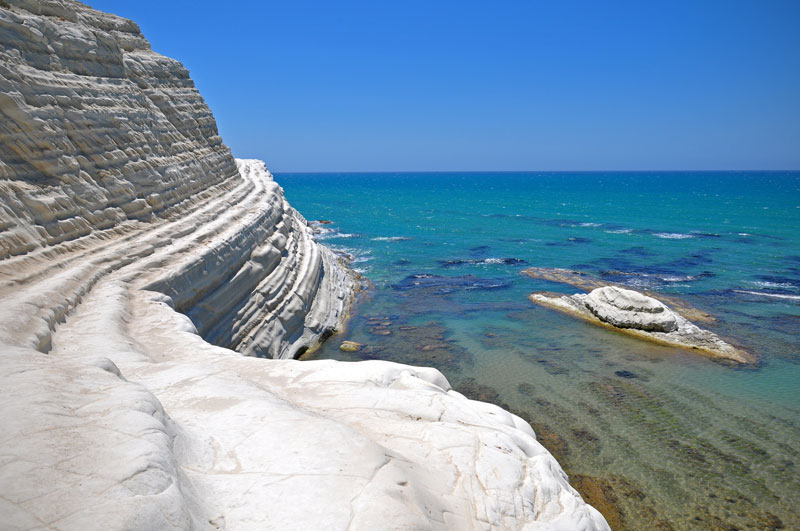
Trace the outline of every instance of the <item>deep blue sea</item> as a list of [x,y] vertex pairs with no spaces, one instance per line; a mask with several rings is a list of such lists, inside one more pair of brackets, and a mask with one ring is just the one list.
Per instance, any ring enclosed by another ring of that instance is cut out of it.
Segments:
[[[311,358],[385,359],[440,368],[455,388],[469,396],[503,405],[531,422],[540,441],[558,458],[576,488],[619,529],[747,529],[800,528],[800,259],[800,172],[578,172],[574,173],[462,173],[276,174],[291,204],[309,220],[331,221],[317,226],[320,241],[346,255],[372,286],[362,295],[346,330],[327,341]],[[576,288],[520,275],[526,267],[573,268],[611,281],[678,296],[719,319],[707,327],[759,357],[755,367],[736,368],[687,351],[646,343],[531,304],[527,297],[533,291],[577,292]],[[337,348],[345,338],[367,345],[358,353],[344,353]]]

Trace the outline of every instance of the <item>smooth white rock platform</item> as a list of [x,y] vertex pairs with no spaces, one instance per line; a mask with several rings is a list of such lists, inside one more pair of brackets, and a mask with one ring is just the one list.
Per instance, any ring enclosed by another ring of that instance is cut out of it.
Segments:
[[213,117],[180,63],[153,52],[133,22],[66,0],[10,0],[0,4],[0,431],[0,516],[2,529],[303,529],[608,529],[601,515],[581,499],[554,458],[536,441],[529,424],[495,406],[469,400],[451,389],[439,371],[384,362],[300,362],[291,359],[342,324],[353,294],[354,278],[329,250],[315,243],[307,223],[289,204],[261,161],[233,159],[218,135]]

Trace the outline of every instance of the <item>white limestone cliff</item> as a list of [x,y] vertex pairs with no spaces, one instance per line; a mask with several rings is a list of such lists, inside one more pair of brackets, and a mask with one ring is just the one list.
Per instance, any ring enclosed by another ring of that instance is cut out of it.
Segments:
[[291,208],[261,161],[234,160],[217,133],[213,117],[180,63],[153,52],[133,22],[66,0],[9,0],[0,2],[0,390],[0,514],[5,529],[607,529],[606,521],[570,487],[566,476],[523,421],[495,406],[469,400],[452,390],[439,371],[384,362],[340,363],[257,358],[292,358],[335,329],[345,318],[355,282],[331,251],[315,243],[304,219]]

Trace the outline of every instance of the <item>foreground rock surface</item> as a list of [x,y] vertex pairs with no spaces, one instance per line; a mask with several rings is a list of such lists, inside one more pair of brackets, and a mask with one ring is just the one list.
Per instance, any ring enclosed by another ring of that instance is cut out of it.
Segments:
[[305,220],[291,208],[261,161],[234,160],[218,136],[214,119],[180,63],[152,52],[134,23],[72,2],[15,0],[0,4],[0,387],[5,395],[0,403],[0,512],[6,529],[586,529],[608,529],[604,519],[572,489],[559,465],[536,440],[529,424],[495,406],[469,400],[452,390],[439,371],[382,362],[306,362],[248,357],[292,358],[335,329],[345,316],[354,280],[331,252],[315,243]]
[[682,348],[695,349],[713,357],[725,359],[740,363],[750,363],[755,360],[751,355],[727,343],[713,333],[698,327],[656,299],[635,291],[614,286],[606,286],[593,289],[589,294],[580,293],[569,296],[554,294],[534,293],[529,297],[532,302],[553,308],[594,323],[605,325],[637,337]]

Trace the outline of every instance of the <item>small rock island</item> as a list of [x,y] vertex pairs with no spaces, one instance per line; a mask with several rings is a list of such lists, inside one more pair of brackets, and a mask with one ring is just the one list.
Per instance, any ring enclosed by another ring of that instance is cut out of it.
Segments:
[[566,295],[535,293],[529,297],[532,302],[555,309],[595,324],[605,326],[639,338],[681,348],[698,350],[712,357],[728,360],[740,364],[752,363],[755,359],[752,355],[726,342],[714,333],[699,327],[668,307],[657,299],[630,289],[612,285],[594,288],[591,292]]

